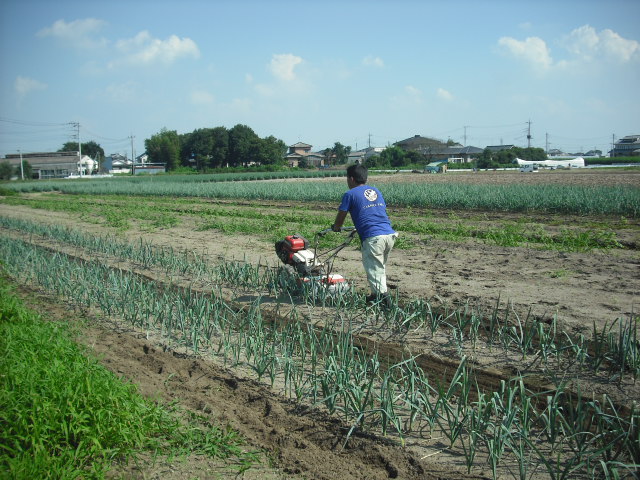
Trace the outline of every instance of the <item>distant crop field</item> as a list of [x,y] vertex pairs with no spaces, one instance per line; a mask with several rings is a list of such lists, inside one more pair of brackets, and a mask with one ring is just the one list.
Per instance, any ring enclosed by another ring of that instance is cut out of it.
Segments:
[[[617,176],[618,185],[609,179],[605,184],[598,183],[602,177],[596,174],[563,174],[559,175],[481,172],[477,174],[411,175],[371,176],[370,183],[384,183],[384,194],[387,204],[406,207],[522,212],[535,211],[580,214],[611,214],[637,217],[640,213],[640,190],[623,175]],[[22,192],[55,191],[71,194],[133,195],[242,199],[251,200],[284,200],[308,202],[338,202],[345,189],[345,179],[310,179],[291,181],[279,179],[267,180],[236,173],[221,177],[213,175],[194,176],[126,177],[127,178],[68,180],[8,184],[7,188]],[[628,174],[631,178],[640,180],[640,175]]]

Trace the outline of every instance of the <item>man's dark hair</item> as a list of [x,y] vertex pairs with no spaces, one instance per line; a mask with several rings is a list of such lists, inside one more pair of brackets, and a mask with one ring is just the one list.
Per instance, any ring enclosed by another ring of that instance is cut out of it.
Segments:
[[368,174],[368,170],[366,166],[358,164],[348,166],[347,171],[347,177],[351,177],[354,179],[355,183],[359,185],[367,183]]

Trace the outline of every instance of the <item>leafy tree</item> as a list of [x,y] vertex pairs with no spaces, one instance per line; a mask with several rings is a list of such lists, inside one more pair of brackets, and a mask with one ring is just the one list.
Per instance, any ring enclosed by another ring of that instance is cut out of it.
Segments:
[[28,161],[24,160],[22,162],[22,171],[20,165],[15,166],[15,174],[19,179],[23,175],[25,180],[26,179],[31,179],[33,175],[33,170],[31,165]]
[[304,169],[308,168],[308,164],[307,160],[304,156],[298,160],[298,168]]
[[[192,133],[186,133],[184,134],[178,134],[180,145],[180,152],[179,156],[180,160],[180,165],[186,167],[188,172],[191,167],[192,168],[196,160],[192,158],[192,151],[189,145],[190,139]],[[176,171],[180,167],[176,167]]]
[[191,134],[185,135],[182,144],[182,154],[181,156],[183,161],[191,159],[195,160],[195,166],[198,171],[201,171],[209,165],[209,160],[213,149],[214,139],[211,128],[207,128],[194,130]]
[[477,164],[478,168],[496,168],[502,165],[508,165],[516,162],[516,158],[519,158],[531,161],[544,161],[547,157],[543,148],[526,148],[514,147],[506,150],[496,151],[490,151],[489,149],[485,149],[481,155],[479,156]]
[[426,161],[426,157],[422,154],[416,151],[410,151],[405,153],[405,165],[421,165],[427,163]]
[[8,161],[7,161],[0,163],[0,180],[9,180],[12,178],[13,172],[13,168]]
[[385,149],[380,155],[382,164],[386,164],[394,168],[400,167],[406,165],[406,152],[401,148],[396,146],[392,146]]
[[497,166],[497,162],[493,158],[492,151],[487,148],[485,148],[483,152],[479,156],[477,162],[477,167],[483,169],[489,168],[493,168]]
[[284,163],[284,158],[287,149],[286,145],[283,141],[278,139],[273,136],[270,136],[256,142],[258,146],[255,158],[262,165],[276,165]]
[[209,166],[212,168],[222,167],[227,163],[229,152],[229,131],[224,127],[217,127],[212,129],[211,133],[213,138],[212,147],[209,160]]
[[[86,155],[94,159],[99,157],[104,158],[105,154],[101,146],[94,141],[87,142],[82,142],[82,152],[83,156]],[[78,152],[78,142],[66,142],[61,149],[58,150],[58,152]]]
[[252,161],[256,161],[252,157],[256,153],[255,140],[259,138],[251,128],[245,125],[237,124],[229,130],[229,148],[228,161],[233,166],[245,165]]
[[371,156],[365,160],[364,165],[368,168],[388,168],[389,164],[385,162],[385,158],[380,155],[373,155],[375,156]]
[[145,147],[150,159],[152,163],[164,163],[168,172],[179,166],[180,154],[180,139],[176,131],[168,131],[165,127],[158,134],[154,135],[149,139],[145,139]]
[[[228,130],[224,127],[207,128],[197,129],[190,133],[178,135],[175,131],[168,131],[164,129],[150,139],[144,140],[151,162],[169,162],[166,169],[173,170],[180,165],[179,160],[184,167],[195,168],[201,172],[211,169],[227,166],[235,167],[244,166],[252,162],[267,166],[268,165],[276,166],[284,163],[284,158],[287,148],[284,142],[272,136],[262,139],[248,126],[239,124]],[[176,147],[178,153],[176,158],[175,152]],[[175,166],[171,167],[172,160]],[[168,160],[162,158],[169,156]]]
[[333,149],[329,148],[326,148],[320,152],[324,155],[324,163],[327,167],[328,166],[332,164],[334,159],[334,154]]
[[[541,148],[533,148],[535,147],[527,148],[523,148],[515,147],[508,151],[513,153],[514,155],[511,162],[515,161],[515,157],[532,161],[541,161],[547,158],[546,152]],[[504,163],[509,163],[508,161]]]
[[348,156],[351,151],[351,147],[342,145],[340,142],[335,142],[332,151],[336,164],[346,164],[348,160]]

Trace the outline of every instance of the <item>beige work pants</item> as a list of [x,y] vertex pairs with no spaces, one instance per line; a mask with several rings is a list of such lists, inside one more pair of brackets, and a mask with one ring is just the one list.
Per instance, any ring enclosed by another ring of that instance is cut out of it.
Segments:
[[391,252],[398,234],[392,234],[376,236],[365,239],[362,243],[362,260],[372,294],[376,295],[380,295],[387,292],[386,275],[386,265],[389,253]]

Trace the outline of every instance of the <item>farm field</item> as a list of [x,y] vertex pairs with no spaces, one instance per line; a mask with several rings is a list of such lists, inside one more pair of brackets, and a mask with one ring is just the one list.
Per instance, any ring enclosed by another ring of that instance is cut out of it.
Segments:
[[[486,187],[551,185],[560,188],[608,188],[625,193],[621,213],[451,208],[389,204],[389,215],[401,236],[388,264],[388,281],[400,308],[384,313],[376,307],[366,307],[359,296],[366,286],[356,242],[341,252],[333,268],[349,279],[357,294],[343,305],[286,294],[261,284],[259,280],[279,267],[272,243],[286,234],[300,233],[309,238],[332,223],[338,201],[332,193],[325,201],[80,193],[38,192],[5,196],[0,199],[0,238],[88,264],[97,264],[152,282],[163,290],[182,289],[208,296],[214,289],[237,312],[252,316],[257,304],[270,323],[297,321],[318,331],[350,332],[354,351],[372,355],[382,364],[399,365],[411,359],[429,378],[439,405],[445,405],[445,396],[436,385],[446,385],[452,394],[446,398],[456,408],[467,395],[477,411],[483,399],[507,399],[506,386],[522,385],[518,398],[542,404],[566,389],[567,399],[597,399],[602,409],[630,419],[629,434],[638,441],[638,415],[633,406],[640,394],[636,379],[638,366],[637,315],[640,286],[640,215],[633,203],[640,192],[640,172],[579,171],[449,173],[445,175],[375,175],[369,179],[385,193],[399,184],[427,190],[451,184]],[[109,368],[134,380],[148,396],[159,395],[229,423],[258,447],[270,450],[284,478],[437,478],[548,478],[550,465],[543,463],[546,451],[569,459],[578,446],[570,441],[527,451],[532,461],[525,468],[513,451],[520,434],[511,436],[500,457],[478,444],[471,468],[467,462],[476,437],[449,418],[455,408],[444,408],[434,426],[417,417],[411,429],[404,411],[403,425],[383,422],[373,412],[353,417],[356,408],[330,402],[326,392],[312,399],[291,394],[291,385],[276,374],[272,379],[244,354],[229,353],[210,339],[197,353],[181,334],[166,335],[166,327],[124,323],[125,313],[105,316],[95,300],[83,305],[80,292],[65,298],[47,293],[30,278],[23,297],[58,318],[86,315],[95,320],[82,341],[94,347]],[[124,247],[112,251],[39,229],[48,226],[61,227],[112,245],[153,245],[153,250],[184,258],[173,267],[125,256]],[[344,178],[249,181],[249,185],[294,183],[334,192],[346,189]],[[610,466],[638,461],[637,452],[617,445]],[[575,477],[590,478],[581,459],[564,466]],[[611,353],[613,339],[629,348],[622,364],[614,362],[621,352]],[[596,432],[587,444],[585,458],[603,444]],[[324,238],[323,249],[336,245],[340,236],[332,234]],[[475,383],[467,392],[461,372],[469,372]],[[548,436],[541,424],[535,424],[536,439]],[[18,282],[26,282],[28,275],[9,269]],[[368,410],[380,409],[380,399],[366,403]],[[392,404],[400,409],[400,392]]]

